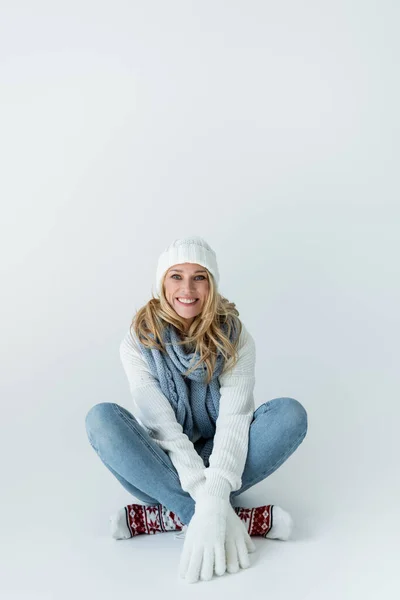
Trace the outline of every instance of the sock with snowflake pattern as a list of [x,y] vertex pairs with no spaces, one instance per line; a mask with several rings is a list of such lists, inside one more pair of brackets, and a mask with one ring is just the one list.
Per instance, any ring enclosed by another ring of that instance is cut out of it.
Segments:
[[251,508],[233,507],[236,513],[245,525],[250,536],[260,536],[271,539],[275,539],[288,540],[291,534],[293,526],[293,520],[289,513],[285,511],[280,507],[276,505],[263,505],[255,508]]
[[175,513],[164,506],[160,504],[151,505],[129,504],[119,510],[110,517],[110,528],[112,537],[116,539],[127,539],[142,534],[154,534],[159,532],[176,531],[182,530],[183,524]]

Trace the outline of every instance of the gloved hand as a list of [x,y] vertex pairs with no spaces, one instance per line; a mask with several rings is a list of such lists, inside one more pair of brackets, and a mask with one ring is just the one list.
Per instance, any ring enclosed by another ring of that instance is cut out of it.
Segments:
[[223,575],[226,570],[225,540],[227,521],[227,516],[230,505],[229,499],[212,496],[202,491],[197,497],[194,514],[188,525],[186,532],[179,568],[179,575],[189,583],[193,583],[199,580],[211,580],[214,572],[218,575]]
[[225,542],[227,570],[230,573],[236,573],[241,568],[247,568],[250,566],[249,553],[254,552],[256,547],[249,534],[245,525],[235,511],[230,503],[228,510],[227,517],[227,524]]

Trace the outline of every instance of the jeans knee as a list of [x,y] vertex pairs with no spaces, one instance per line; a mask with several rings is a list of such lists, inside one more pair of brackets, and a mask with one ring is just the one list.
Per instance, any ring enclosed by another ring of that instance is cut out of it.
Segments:
[[85,426],[88,437],[91,439],[103,428],[105,422],[113,410],[113,403],[107,402],[102,402],[95,405],[91,407],[86,415],[85,420]]
[[287,418],[290,422],[292,427],[296,429],[300,433],[306,435],[308,428],[308,417],[307,412],[303,405],[297,400],[293,398],[282,398],[285,404],[285,413]]

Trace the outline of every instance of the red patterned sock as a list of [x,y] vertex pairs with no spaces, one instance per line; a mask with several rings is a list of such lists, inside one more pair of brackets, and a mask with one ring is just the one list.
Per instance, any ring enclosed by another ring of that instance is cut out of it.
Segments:
[[164,506],[160,504],[151,505],[129,504],[110,517],[110,523],[111,535],[116,539],[128,539],[134,536],[145,534],[154,534],[159,532],[176,531],[182,530],[183,524],[175,513]]
[[266,537],[272,528],[273,524],[273,505],[265,505],[253,508],[234,507],[235,511],[246,526],[246,528],[250,536],[261,536]]
[[289,540],[293,527],[293,519],[289,513],[277,505],[263,505],[255,508],[249,508],[235,507],[234,509],[242,521],[243,521],[250,536],[260,536],[272,539]]

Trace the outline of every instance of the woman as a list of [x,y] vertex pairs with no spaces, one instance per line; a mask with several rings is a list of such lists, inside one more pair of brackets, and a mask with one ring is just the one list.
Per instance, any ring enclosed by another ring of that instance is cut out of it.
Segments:
[[129,493],[145,504],[129,504],[111,517],[111,531],[115,538],[122,539],[143,533],[183,530],[184,542],[179,571],[180,576],[189,582],[212,579],[213,574],[233,573],[250,565],[248,553],[256,550],[250,536],[259,535],[275,539],[289,539],[292,527],[292,517],[280,507],[265,504],[255,508],[232,507],[233,498],[269,476],[290,456],[303,440],[307,431],[307,412],[297,400],[290,398],[277,398],[264,403],[255,410],[253,393],[255,382],[255,342],[239,318],[236,307],[218,292],[219,274],[215,252],[202,237],[193,236],[174,241],[159,257],[156,276],[158,294],[136,313],[120,347],[120,356],[129,384],[133,402],[132,413],[115,403],[100,403],[91,408],[86,417],[86,430],[90,443],[102,461]]

